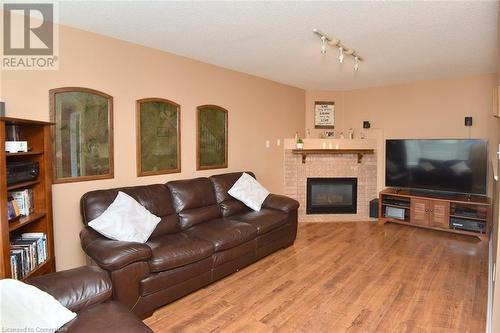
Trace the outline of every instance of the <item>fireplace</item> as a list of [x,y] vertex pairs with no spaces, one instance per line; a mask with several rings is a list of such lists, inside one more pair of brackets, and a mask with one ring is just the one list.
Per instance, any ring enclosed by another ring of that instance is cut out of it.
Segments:
[[357,178],[307,178],[307,203],[306,214],[357,214]]

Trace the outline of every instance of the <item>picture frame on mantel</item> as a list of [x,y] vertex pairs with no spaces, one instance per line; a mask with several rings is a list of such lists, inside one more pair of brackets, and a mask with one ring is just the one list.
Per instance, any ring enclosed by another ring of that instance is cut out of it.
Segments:
[[321,101],[316,101],[314,107],[314,129],[335,129],[335,102]]

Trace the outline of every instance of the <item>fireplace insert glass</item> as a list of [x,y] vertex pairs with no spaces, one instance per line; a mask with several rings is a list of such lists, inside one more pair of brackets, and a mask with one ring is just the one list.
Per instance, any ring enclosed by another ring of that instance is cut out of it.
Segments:
[[307,178],[307,203],[306,214],[355,214],[357,211],[357,178]]

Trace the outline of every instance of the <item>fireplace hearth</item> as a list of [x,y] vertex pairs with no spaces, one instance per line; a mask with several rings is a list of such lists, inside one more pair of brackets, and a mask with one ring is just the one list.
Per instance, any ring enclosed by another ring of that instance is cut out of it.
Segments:
[[307,201],[306,214],[357,214],[357,178],[307,178]]

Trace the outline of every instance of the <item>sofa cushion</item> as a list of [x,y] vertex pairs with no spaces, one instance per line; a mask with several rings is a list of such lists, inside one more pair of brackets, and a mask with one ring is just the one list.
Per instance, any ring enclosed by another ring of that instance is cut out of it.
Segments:
[[251,225],[247,223],[229,220],[220,218],[203,223],[190,228],[185,231],[187,234],[212,242],[214,246],[215,252],[231,248],[251,240],[257,236],[257,229]]
[[220,205],[220,209],[222,213],[223,217],[229,217],[239,213],[248,212],[252,210],[242,202],[233,198],[233,199],[223,201]]
[[[214,189],[217,202],[220,206],[222,213],[224,217],[230,216],[238,213],[243,212],[249,211],[248,207],[240,201],[235,199],[227,193],[228,191],[241,176],[244,172],[235,172],[231,173],[228,173],[216,175],[209,177]],[[246,173],[250,175],[255,178],[254,173],[246,171]]]
[[214,205],[192,209],[180,212],[178,215],[179,217],[179,224],[181,229],[184,230],[188,228],[197,224],[217,218],[221,217],[221,212],[218,205],[214,204]]
[[135,332],[154,332],[149,328],[127,308],[119,302],[113,301],[109,301],[86,309],[79,312],[77,317],[68,323],[60,329],[61,332],[76,333],[101,332],[112,333]]
[[98,217],[87,224],[89,226],[104,236],[119,241],[134,242],[145,243],[149,238],[158,224],[161,220],[161,218],[153,214],[126,193],[119,191],[117,196],[111,205]]
[[168,182],[167,185],[171,193],[174,207],[179,216],[179,223],[182,230],[186,229],[192,226],[205,221],[220,217],[221,215],[220,209],[217,205],[213,188],[208,178],[194,178],[196,179],[180,180]]
[[151,248],[152,252],[152,256],[149,262],[150,268],[152,272],[159,272],[186,265],[203,259],[211,256],[214,252],[214,247],[211,242],[194,237],[184,233],[178,233],[176,234],[166,235],[150,239],[147,243]]
[[172,199],[169,191],[166,185],[162,184],[153,184],[151,185],[126,187],[111,189],[91,191],[83,195],[80,202],[82,215],[84,224],[100,216],[112,203],[115,199],[119,191],[126,193],[133,198],[153,214],[161,218],[161,220],[156,227],[152,234],[152,237],[160,235],[179,231],[178,226],[178,220],[177,215],[172,203]]
[[257,238],[254,239],[237,246],[230,249],[218,252],[213,255],[213,265],[214,269],[231,261],[236,262],[241,258],[255,255],[256,251],[257,243]]
[[187,210],[216,204],[216,201],[214,191],[208,178],[201,177],[192,179],[171,181],[167,183],[167,187],[170,189],[173,200],[173,204],[177,213]]
[[252,225],[256,228],[259,235],[266,233],[271,230],[285,224],[287,220],[287,214],[280,211],[262,208],[259,212],[253,211],[248,212],[236,215],[231,217],[232,220],[240,221],[248,223]]
[[247,206],[255,211],[260,211],[262,204],[269,194],[270,194],[268,190],[261,185],[258,181],[247,173],[243,173],[241,177],[238,180],[228,192],[231,196],[243,202]]
[[[230,200],[234,199],[228,194],[229,189],[233,186],[236,181],[242,176],[243,172],[234,172],[232,173],[228,173],[210,176],[209,179],[213,186],[215,193],[217,203],[220,203],[226,200]],[[255,176],[252,172],[246,171],[246,173],[255,178]]]

